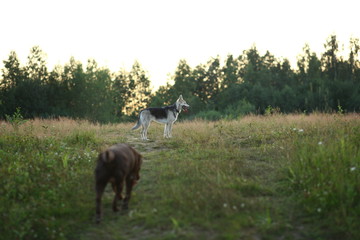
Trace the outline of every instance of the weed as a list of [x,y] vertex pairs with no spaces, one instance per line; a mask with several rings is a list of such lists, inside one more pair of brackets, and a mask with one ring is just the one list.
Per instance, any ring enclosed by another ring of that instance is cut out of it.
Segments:
[[28,121],[24,119],[21,113],[21,109],[19,106],[17,109],[16,107],[16,112],[14,112],[12,116],[8,115],[5,115],[6,119],[12,126],[15,131],[18,131],[20,125],[21,125]]

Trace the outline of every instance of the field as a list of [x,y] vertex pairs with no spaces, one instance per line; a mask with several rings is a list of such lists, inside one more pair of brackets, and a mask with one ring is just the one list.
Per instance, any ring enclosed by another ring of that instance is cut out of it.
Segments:
[[[150,128],[148,136],[151,140],[147,142],[139,141],[139,132],[130,130],[133,124],[114,124],[102,125],[68,119],[52,120],[39,120],[0,122],[0,239],[81,239],[85,240],[140,239],[342,239],[360,239],[360,114],[338,114],[284,115],[278,114],[266,116],[246,116],[237,120],[209,122],[203,121],[186,121],[174,123],[173,139],[162,139],[163,126],[153,123]],[[128,210],[116,214],[111,211],[112,192],[109,186],[103,198],[103,222],[97,226],[94,220],[95,208],[94,178],[93,173],[98,152],[117,142],[127,142],[144,155],[140,182],[136,185]]]

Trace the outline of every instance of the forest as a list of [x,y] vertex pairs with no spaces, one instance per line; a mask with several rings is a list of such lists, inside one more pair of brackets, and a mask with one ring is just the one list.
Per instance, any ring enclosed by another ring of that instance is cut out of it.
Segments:
[[3,60],[4,66],[1,70],[0,83],[0,119],[6,119],[17,112],[26,118],[52,118],[65,117],[75,119],[83,119],[101,123],[129,121],[134,119],[140,109],[152,106],[162,106],[174,103],[180,94],[192,106],[190,112],[180,117],[184,119],[203,118],[201,119],[215,120],[223,118],[234,119],[247,114],[332,112],[360,112],[360,62],[359,58],[360,44],[358,38],[351,38],[345,51],[335,35],[331,35],[325,40],[323,53],[318,56],[307,43],[297,58],[297,66],[292,66],[287,58],[278,58],[268,51],[262,56],[255,45],[238,56],[229,55],[223,60],[218,56],[194,67],[189,66],[186,60],[180,60],[169,82],[154,92],[150,86],[150,78],[139,62],[135,62],[130,70],[122,69],[117,72],[112,72],[106,67],[100,67],[94,59],[88,60],[86,66],[72,57],[64,66],[58,65],[51,71],[47,68],[46,55],[38,45],[31,48],[25,65],[21,64],[15,51],[10,52],[8,59]]

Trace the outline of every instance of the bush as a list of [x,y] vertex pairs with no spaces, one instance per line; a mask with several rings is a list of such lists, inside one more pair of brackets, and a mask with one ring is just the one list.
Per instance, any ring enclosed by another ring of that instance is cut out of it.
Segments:
[[222,118],[222,114],[219,112],[214,110],[211,110],[207,111],[203,111],[198,113],[195,118],[197,118],[210,121],[216,121],[221,119]]
[[238,117],[246,115],[252,113],[256,112],[254,111],[256,110],[254,105],[253,105],[245,99],[243,99],[229,106],[225,109],[225,116],[226,114],[227,118],[234,119],[238,118]]

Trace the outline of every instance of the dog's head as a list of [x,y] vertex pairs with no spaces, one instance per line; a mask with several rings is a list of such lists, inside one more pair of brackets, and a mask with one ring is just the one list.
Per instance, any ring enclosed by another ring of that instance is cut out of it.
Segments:
[[187,112],[190,107],[190,104],[189,106],[183,98],[182,95],[180,95],[176,102],[177,106],[180,106],[180,109],[184,111],[185,112]]

